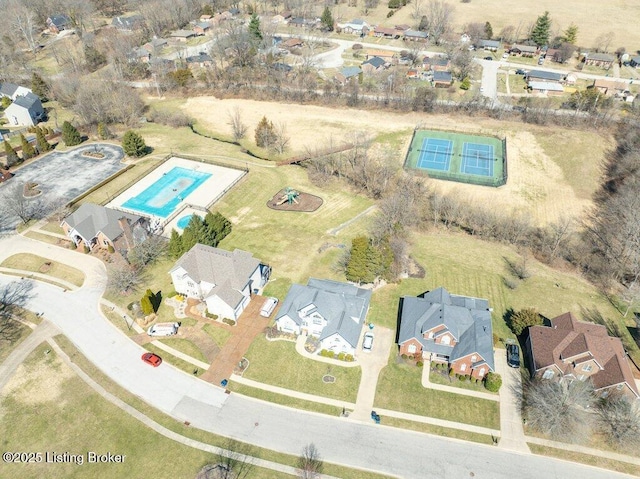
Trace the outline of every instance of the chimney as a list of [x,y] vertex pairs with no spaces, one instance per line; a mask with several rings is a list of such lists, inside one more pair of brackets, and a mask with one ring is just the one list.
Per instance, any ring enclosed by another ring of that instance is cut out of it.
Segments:
[[130,225],[126,217],[121,217],[118,221],[119,224],[124,236],[127,247],[127,250],[131,250],[135,246],[131,229]]

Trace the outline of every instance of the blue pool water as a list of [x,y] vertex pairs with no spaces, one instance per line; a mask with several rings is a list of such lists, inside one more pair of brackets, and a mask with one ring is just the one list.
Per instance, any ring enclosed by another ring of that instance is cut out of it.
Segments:
[[174,167],[146,189],[136,196],[131,198],[122,205],[125,208],[139,212],[148,215],[164,218],[168,217],[176,208],[182,200],[186,199],[190,194],[211,176],[211,174],[178,167]]
[[182,229],[186,228],[190,221],[193,215],[192,213],[191,215],[187,215],[180,218],[177,222],[177,226]]

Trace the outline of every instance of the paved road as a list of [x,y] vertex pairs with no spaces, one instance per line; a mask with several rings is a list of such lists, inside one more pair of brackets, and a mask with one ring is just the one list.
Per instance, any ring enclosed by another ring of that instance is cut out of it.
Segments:
[[[50,284],[38,283],[34,285],[34,296],[27,305],[29,309],[44,313],[91,361],[116,382],[158,409],[182,421],[189,421],[193,426],[261,446],[292,454],[299,454],[303,445],[314,441],[325,460],[409,478],[459,478],[470,477],[483,478],[534,478],[591,479],[629,477],[624,475],[540,456],[524,455],[501,449],[386,427],[296,410],[236,395],[226,395],[221,389],[182,372],[167,364],[152,368],[142,363],[140,357],[142,350],[100,314],[98,307],[99,298],[104,290],[104,267],[96,259],[14,236],[0,239],[0,260],[8,253],[23,249],[60,261],[71,262],[87,272],[86,286],[74,292],[67,292]],[[0,274],[0,287],[15,279]]]
[[497,96],[497,72],[500,66],[500,62],[476,59],[476,62],[482,66],[482,76],[481,80],[482,90],[482,96],[496,100]]

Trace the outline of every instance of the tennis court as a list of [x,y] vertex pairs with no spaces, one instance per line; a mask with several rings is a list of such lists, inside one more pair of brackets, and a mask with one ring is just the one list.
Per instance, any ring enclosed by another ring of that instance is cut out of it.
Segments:
[[406,156],[404,165],[405,169],[411,170],[434,179],[440,179],[495,187],[504,185],[507,180],[506,140],[493,136],[486,136],[435,130],[422,130],[416,129],[414,133]]
[[468,174],[493,177],[494,149],[492,145],[464,142],[461,166],[460,172]]
[[429,138],[424,138],[417,167],[421,168],[445,171],[449,171],[452,151],[453,142],[449,140]]

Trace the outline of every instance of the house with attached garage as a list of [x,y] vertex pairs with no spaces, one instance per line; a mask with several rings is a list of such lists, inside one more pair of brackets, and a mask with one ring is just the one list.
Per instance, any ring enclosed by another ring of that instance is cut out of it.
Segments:
[[70,17],[66,15],[62,14],[52,15],[46,19],[46,24],[49,30],[53,33],[57,34],[65,30],[69,29],[73,27],[73,23]]
[[10,125],[21,126],[32,126],[36,124],[45,117],[45,112],[39,97],[30,91],[24,95],[15,96],[12,103],[5,110],[5,115]]
[[552,72],[541,70],[532,70],[526,73],[525,78],[528,82],[533,81],[537,81],[554,82],[558,83],[563,81],[566,76],[565,74]]
[[298,335],[304,334],[318,338],[320,343],[319,350],[328,350],[337,354],[341,353],[354,355],[369,307],[371,296],[371,291],[356,286],[352,284],[328,280],[310,278],[306,286],[296,284],[292,285],[279,311],[275,323],[277,330]]
[[537,46],[526,45],[518,44],[514,44],[508,50],[511,55],[517,56],[528,57],[532,57],[536,55],[539,50]]
[[558,381],[591,380],[597,395],[604,398],[613,393],[622,394],[635,399],[640,397],[621,339],[609,336],[605,326],[576,320],[572,313],[566,313],[547,321],[545,325],[529,327],[525,348],[531,377]]
[[107,249],[111,247],[125,257],[129,251],[137,245],[143,243],[148,237],[148,221],[143,217],[91,203],[83,203],[75,212],[68,216],[61,222],[61,226],[65,233],[78,247],[85,246],[91,249]]
[[270,267],[254,257],[251,253],[237,249],[232,252],[201,244],[197,244],[179,258],[169,273],[176,291],[181,294],[204,302],[209,313],[236,321],[250,302],[254,294],[258,294],[268,281],[271,271]]
[[613,64],[616,59],[614,55],[609,54],[605,53],[587,53],[584,57],[584,64],[603,68],[607,70],[611,68]]
[[364,20],[360,19],[355,19],[346,23],[338,23],[337,26],[338,31],[342,33],[363,36],[368,34],[370,27]]
[[442,287],[417,297],[401,297],[400,302],[400,322],[397,343],[399,347],[399,353],[432,361],[445,363],[458,374],[483,379],[487,373],[495,371],[491,315],[488,300],[451,294]]

